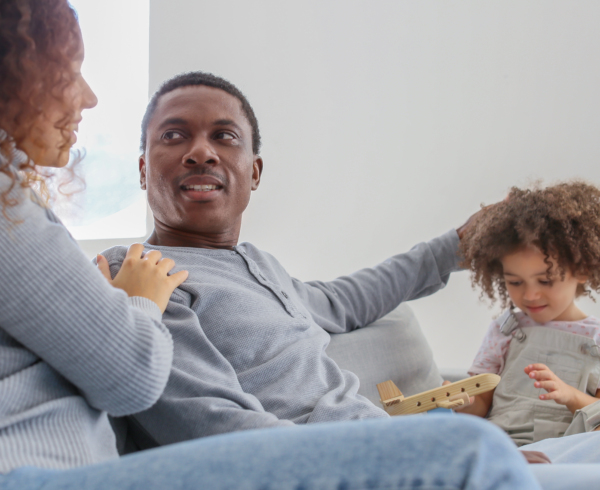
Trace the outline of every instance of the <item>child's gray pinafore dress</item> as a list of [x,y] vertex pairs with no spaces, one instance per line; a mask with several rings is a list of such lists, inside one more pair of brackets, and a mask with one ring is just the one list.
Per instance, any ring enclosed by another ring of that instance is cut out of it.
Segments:
[[564,405],[560,405],[552,400],[540,400],[539,395],[547,392],[541,388],[534,388],[534,381],[523,371],[528,364],[541,363],[546,365],[564,382],[584,392],[594,396],[600,380],[600,349],[591,338],[550,328],[539,326],[519,327],[511,333],[512,337],[500,382],[496,388],[491,409],[487,418],[507,432],[518,446],[574,433],[589,431],[600,423],[600,403],[597,402],[575,413],[575,417]]

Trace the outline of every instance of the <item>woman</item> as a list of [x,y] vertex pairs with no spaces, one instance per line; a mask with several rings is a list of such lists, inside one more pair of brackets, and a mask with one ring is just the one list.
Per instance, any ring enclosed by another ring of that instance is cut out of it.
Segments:
[[[0,49],[2,54],[0,133],[0,275],[0,327],[0,398],[1,402],[0,472],[22,465],[68,467],[116,457],[114,439],[106,413],[127,414],[150,407],[160,395],[168,378],[172,354],[171,337],[161,322],[161,314],[173,289],[185,279],[186,273],[166,276],[174,262],[160,259],[158,254],[141,258],[141,245],[130,247],[130,268],[116,276],[112,288],[79,250],[67,232],[31,193],[28,186],[35,176],[34,163],[43,167],[61,167],[67,164],[82,111],[97,104],[96,97],[81,75],[83,46],[76,18],[65,2],[11,2],[1,3]],[[110,278],[106,262],[101,262],[104,274]]]
[[[97,104],[95,96],[80,73],[84,50],[76,17],[66,0],[1,0],[0,11],[0,303],[0,489],[131,488],[413,488],[444,484],[446,488],[539,488],[518,453],[498,430],[466,417],[431,417],[316,425],[312,427],[255,431],[203,439],[118,458],[114,437],[106,415],[125,415],[150,407],[160,395],[168,377],[172,354],[171,340],[160,319],[172,290],[187,278],[186,271],[167,276],[174,264],[153,251],[142,257],[142,245],[132,245],[120,273],[112,280],[105,261],[99,256],[99,272],[89,263],[61,224],[29,189],[37,174],[34,166],[63,167],[68,161],[82,111]],[[457,447],[452,437],[459,432],[463,439]]]

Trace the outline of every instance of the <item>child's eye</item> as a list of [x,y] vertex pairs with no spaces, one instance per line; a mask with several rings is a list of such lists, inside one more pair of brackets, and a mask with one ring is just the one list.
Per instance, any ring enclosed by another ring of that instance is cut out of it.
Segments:
[[552,281],[548,280],[539,280],[539,282],[541,285],[550,286],[552,285]]
[[520,281],[508,281],[507,284],[511,286],[516,287],[522,284],[522,282]]

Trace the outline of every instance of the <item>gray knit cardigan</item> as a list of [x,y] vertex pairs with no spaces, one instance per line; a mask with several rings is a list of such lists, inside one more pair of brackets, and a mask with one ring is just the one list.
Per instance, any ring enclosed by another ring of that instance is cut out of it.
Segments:
[[[106,413],[116,416],[130,414],[150,407],[159,397],[167,381],[172,360],[172,338],[161,322],[161,313],[156,304],[144,298],[128,298],[123,291],[113,288],[88,260],[66,230],[52,213],[40,206],[32,194],[16,184],[7,196],[17,203],[13,206],[5,206],[0,214],[0,472],[4,473],[24,465],[51,468],[67,468],[94,463],[117,457],[115,438]],[[11,178],[0,172],[0,196],[10,188]]]

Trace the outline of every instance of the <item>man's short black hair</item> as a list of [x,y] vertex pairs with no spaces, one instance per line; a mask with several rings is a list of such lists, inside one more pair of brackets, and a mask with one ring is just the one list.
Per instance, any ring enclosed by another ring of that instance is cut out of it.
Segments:
[[252,129],[252,148],[255,155],[259,154],[261,143],[260,133],[257,120],[251,105],[241,91],[230,82],[222,78],[209,73],[197,71],[180,74],[164,82],[154,94],[149,102],[142,121],[142,129],[140,147],[141,151],[145,152],[147,141],[147,129],[150,121],[156,109],[159,100],[161,96],[178,88],[189,86],[199,86],[201,85],[220,89],[236,97],[241,103],[243,111]]

